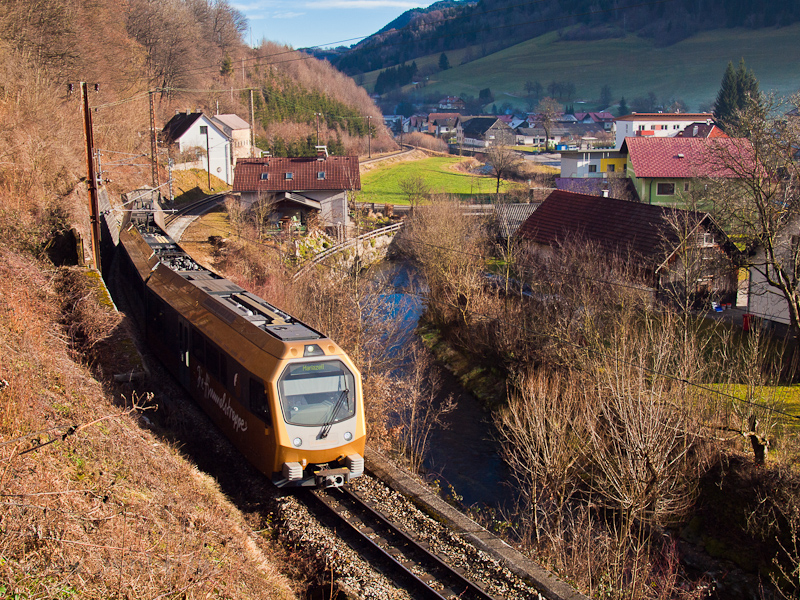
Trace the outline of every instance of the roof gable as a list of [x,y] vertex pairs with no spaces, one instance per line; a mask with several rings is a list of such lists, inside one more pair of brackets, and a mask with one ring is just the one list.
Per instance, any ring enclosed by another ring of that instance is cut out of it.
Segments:
[[201,111],[196,113],[177,113],[167,122],[162,130],[162,134],[166,142],[169,144],[176,142],[187,133],[196,122],[202,120],[204,124],[213,128],[218,134],[224,138],[228,138],[224,131],[221,130],[219,125],[209,118]]

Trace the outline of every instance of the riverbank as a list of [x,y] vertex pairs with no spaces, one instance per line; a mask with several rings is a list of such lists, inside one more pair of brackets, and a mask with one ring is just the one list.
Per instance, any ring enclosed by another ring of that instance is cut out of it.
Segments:
[[441,331],[425,321],[424,316],[418,325],[417,332],[423,342],[440,365],[445,368],[457,378],[459,384],[478,399],[485,411],[490,412],[505,403],[507,395],[507,377],[503,372],[495,367],[488,367],[476,361],[474,357],[456,348],[446,340]]

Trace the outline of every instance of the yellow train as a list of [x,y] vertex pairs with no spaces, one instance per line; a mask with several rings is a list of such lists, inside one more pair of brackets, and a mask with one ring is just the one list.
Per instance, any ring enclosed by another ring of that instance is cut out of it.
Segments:
[[139,210],[128,213],[120,233],[120,274],[151,349],[245,457],[278,486],[337,487],[364,473],[365,420],[360,373],[346,354],[330,339],[260,298],[194,262],[157,224],[153,210]]

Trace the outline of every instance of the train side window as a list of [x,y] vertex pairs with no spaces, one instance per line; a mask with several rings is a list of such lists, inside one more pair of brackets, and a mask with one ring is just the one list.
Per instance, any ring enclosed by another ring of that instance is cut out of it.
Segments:
[[222,383],[224,387],[228,388],[227,363],[227,357],[222,353],[220,354],[219,373],[219,379]]
[[271,421],[267,394],[262,383],[258,380],[250,377],[249,384],[249,389],[250,409],[255,415],[269,423]]
[[212,343],[206,343],[205,346],[206,356],[205,354],[207,371],[214,377],[219,380],[219,372],[220,354],[217,348]]
[[204,342],[203,336],[196,330],[194,328],[192,331],[191,340],[192,344],[191,349],[191,353],[199,363],[203,364],[205,363]]

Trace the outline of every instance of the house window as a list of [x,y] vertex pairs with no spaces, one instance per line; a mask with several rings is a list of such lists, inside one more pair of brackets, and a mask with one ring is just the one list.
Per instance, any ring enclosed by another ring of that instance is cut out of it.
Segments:
[[657,189],[656,193],[660,196],[670,196],[675,194],[675,183],[657,183]]
[[588,169],[589,173],[596,173],[597,171],[597,166],[593,164],[589,164]]
[[326,178],[326,174],[325,171],[319,171],[317,174],[317,179],[319,180],[323,180]]
[[689,184],[688,182],[684,182],[683,186],[683,190],[684,192],[688,192],[689,190]]
[[260,175],[260,179],[263,180],[268,180],[269,178],[269,173],[261,173]]
[[611,164],[607,165],[607,172],[612,173],[610,172],[615,172],[615,166],[614,164]]
[[293,178],[293,173],[291,172],[287,172],[285,175],[285,179],[288,180],[292,180]]
[[208,133],[208,127],[206,126],[200,126],[200,131],[201,135],[207,135]]

